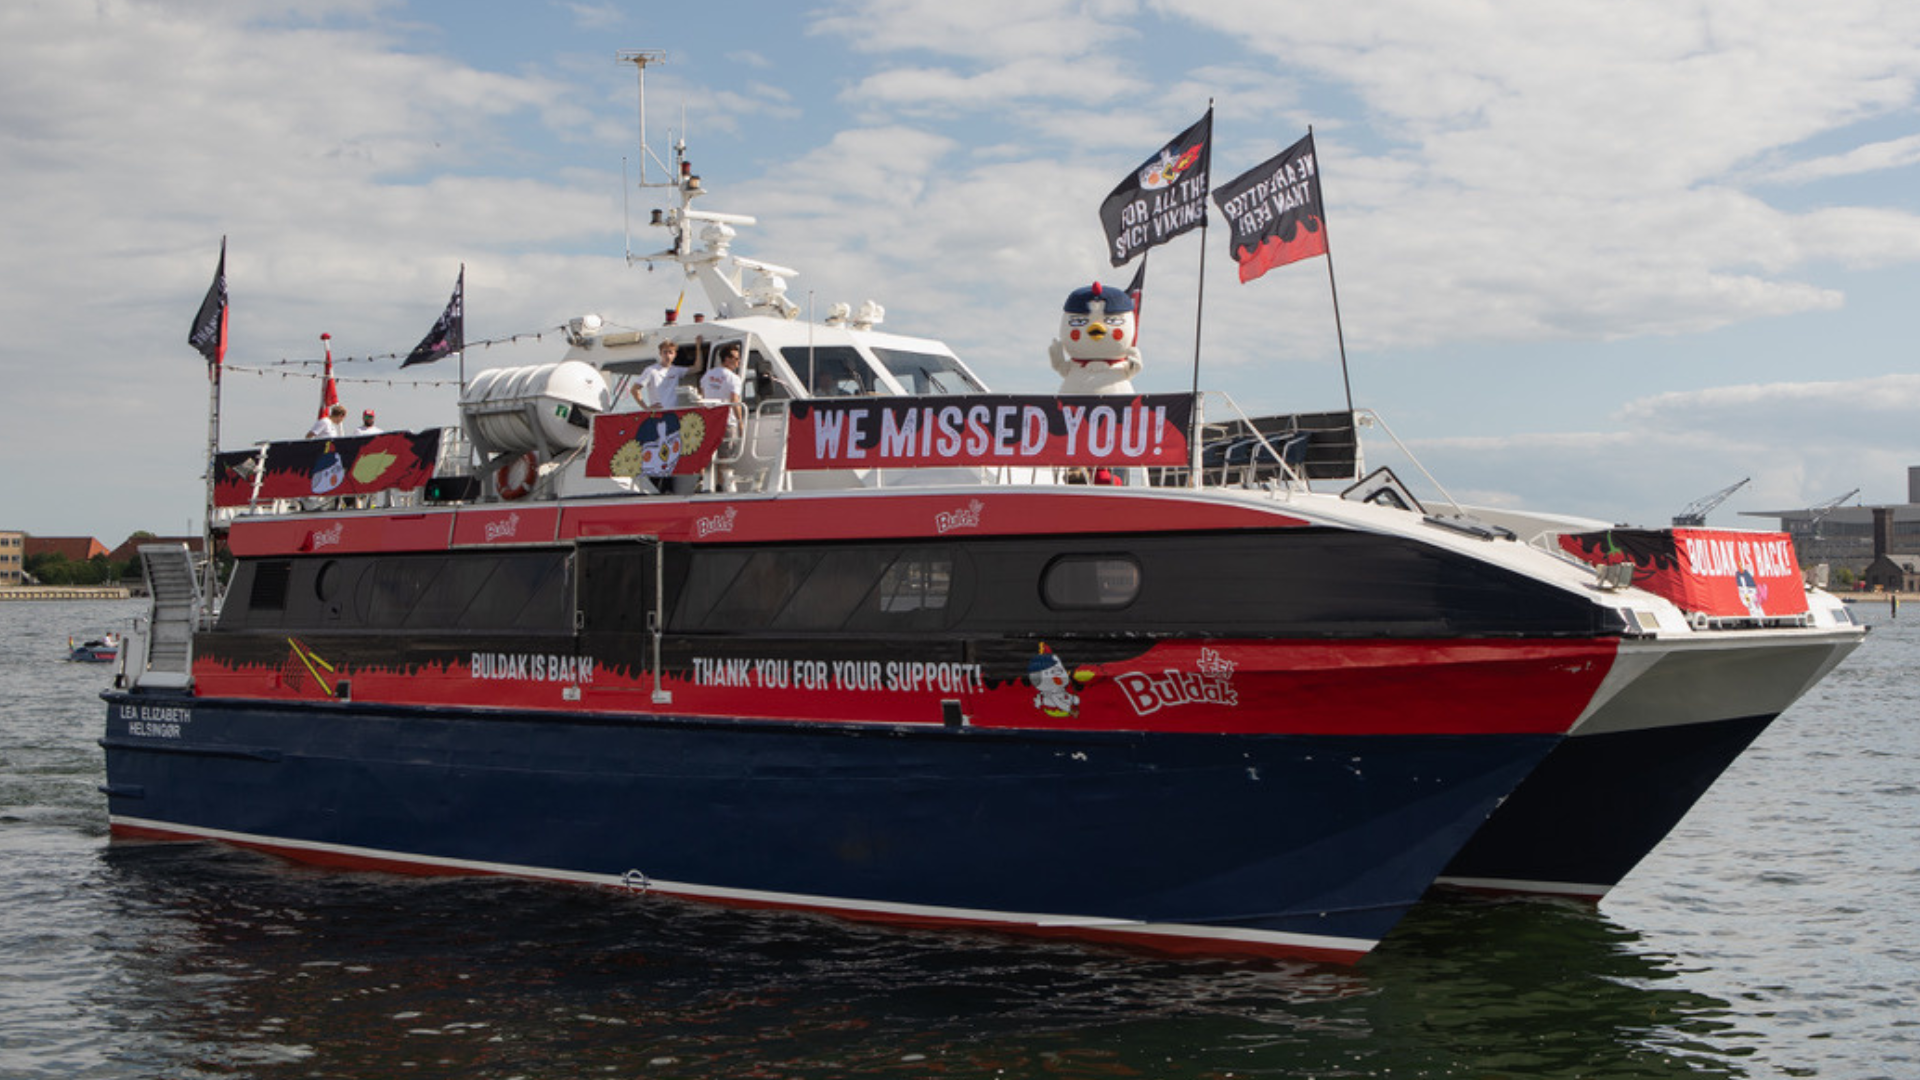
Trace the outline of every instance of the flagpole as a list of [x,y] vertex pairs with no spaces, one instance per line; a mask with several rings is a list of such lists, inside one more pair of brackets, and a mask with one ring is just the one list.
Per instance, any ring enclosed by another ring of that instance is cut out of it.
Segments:
[[[1201,203],[1201,244],[1196,301],[1196,316],[1194,350],[1192,369],[1192,406],[1190,410],[1188,439],[1190,452],[1189,486],[1196,489],[1201,487],[1202,448],[1201,443],[1202,414],[1199,379],[1204,302],[1205,270],[1208,226],[1210,221],[1203,196]],[[1211,139],[1211,120],[1215,101],[1210,97],[1207,111],[1209,139]]]
[[[224,363],[222,359],[208,366],[210,383],[208,445],[205,478],[205,512],[203,522],[203,554],[205,558],[205,581],[202,592],[202,601],[205,611],[210,614],[214,608],[217,583],[217,562],[214,536],[215,492],[218,475],[217,464],[220,445],[220,417],[222,374]],[[220,350],[224,353],[225,329],[224,324],[221,328]]]
[[1204,217],[1200,229],[1202,238],[1199,265],[1199,277],[1197,293],[1194,353],[1192,369],[1192,406],[1190,413],[1188,437],[1191,459],[1189,487],[1197,489],[1201,486],[1201,461],[1202,455],[1201,438],[1202,414],[1199,382],[1201,335],[1203,321],[1205,270],[1208,225]]
[[[459,396],[463,398],[466,385],[464,370],[464,356],[465,352],[464,331],[464,263],[462,263],[457,275],[456,290],[458,294],[461,314],[461,347],[458,351],[458,371],[461,390]],[[644,63],[641,63],[642,73],[644,69]],[[644,127],[643,125],[643,146],[644,144]],[[642,121],[644,125],[644,116]]]
[[[217,465],[220,443],[220,411],[224,357],[228,342],[229,314],[225,268],[227,237],[223,235],[215,277],[187,340],[209,360],[209,411],[208,444],[205,466],[205,503],[202,535],[205,579],[201,597],[203,615],[210,616],[215,609],[218,577],[214,519],[216,507]],[[210,326],[205,323],[210,314],[213,320]]]
[[[1344,346],[1344,335],[1340,313],[1330,240],[1330,229],[1324,216],[1320,222],[1327,249],[1325,253],[1328,269],[1330,292],[1336,325],[1336,334],[1340,357],[1347,410],[1351,418],[1354,408],[1346,353]],[[1310,123],[1308,137],[1312,138],[1313,131]]]

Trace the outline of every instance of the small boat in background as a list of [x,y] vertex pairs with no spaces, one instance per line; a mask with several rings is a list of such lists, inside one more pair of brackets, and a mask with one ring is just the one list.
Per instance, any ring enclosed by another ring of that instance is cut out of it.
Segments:
[[69,637],[69,652],[67,660],[75,662],[109,663],[118,659],[121,643],[120,637],[112,632],[80,643]]

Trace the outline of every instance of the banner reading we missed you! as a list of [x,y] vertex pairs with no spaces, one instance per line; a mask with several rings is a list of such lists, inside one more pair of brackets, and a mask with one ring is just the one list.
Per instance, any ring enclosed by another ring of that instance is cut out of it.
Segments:
[[1175,395],[1051,396],[992,395],[945,398],[826,400],[794,402],[789,420],[786,465],[789,470],[961,466],[1183,466],[1189,463],[1187,431],[1192,410],[1191,396]]

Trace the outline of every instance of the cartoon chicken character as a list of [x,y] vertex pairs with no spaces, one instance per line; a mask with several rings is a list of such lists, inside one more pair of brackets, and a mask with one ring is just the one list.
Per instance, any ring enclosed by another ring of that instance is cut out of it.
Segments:
[[1108,288],[1097,282],[1071,292],[1063,310],[1059,336],[1050,346],[1051,365],[1062,377],[1061,394],[1134,394],[1131,379],[1143,366],[1137,340],[1133,299],[1123,290]]
[[1044,643],[1040,643],[1038,654],[1029,661],[1028,678],[1037,691],[1034,703],[1035,708],[1053,718],[1067,718],[1077,716],[1080,704],[1078,694],[1080,687],[1093,678],[1095,673],[1085,668],[1069,673],[1061,661]]
[[345,481],[347,473],[342,456],[336,449],[333,443],[329,441],[316,461],[310,477],[311,492],[316,495],[323,495],[336,489]]

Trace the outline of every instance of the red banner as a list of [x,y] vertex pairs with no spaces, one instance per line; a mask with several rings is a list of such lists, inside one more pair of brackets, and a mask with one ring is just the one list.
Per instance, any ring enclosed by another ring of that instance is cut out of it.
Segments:
[[424,433],[394,432],[366,436],[274,442],[260,449],[219,453],[214,462],[216,507],[242,507],[255,500],[294,499],[366,495],[386,490],[410,490],[420,488],[432,477],[439,449],[439,430]]
[[861,398],[794,402],[788,428],[785,466],[790,470],[962,466],[1183,466],[1189,464],[1188,429],[1193,399],[1186,395],[1043,396],[975,395],[964,397]]
[[1790,617],[1809,611],[1803,581],[1791,539],[1787,534],[1677,528],[1669,530],[1617,530],[1561,536],[1562,549],[1597,566],[1631,561],[1634,585],[1667,598],[1684,610],[1719,617]]
[[700,473],[710,464],[726,432],[729,410],[725,405],[698,408],[598,415],[594,419],[586,472],[590,477],[661,477]]

